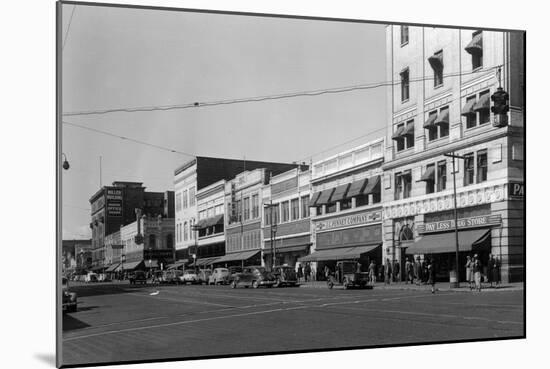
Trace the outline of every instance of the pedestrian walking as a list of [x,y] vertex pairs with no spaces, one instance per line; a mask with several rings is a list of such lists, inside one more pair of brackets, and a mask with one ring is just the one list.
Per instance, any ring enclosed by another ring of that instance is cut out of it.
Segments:
[[391,263],[388,257],[386,260],[386,263],[384,267],[385,277],[385,284],[389,284],[391,283],[392,273]]
[[309,264],[310,263],[306,263],[304,270],[304,276],[305,282],[307,282],[311,272],[311,268]]
[[479,258],[477,254],[475,254],[473,260],[473,270],[475,286],[475,289],[480,292],[481,290],[481,275],[483,267]]
[[310,274],[311,272],[311,279],[312,281],[316,281],[317,279],[317,274],[316,269],[314,265],[310,265],[311,270]]
[[328,265],[325,265],[324,270],[324,275],[326,280],[328,280],[330,275],[330,267],[329,269]]
[[471,258],[468,254],[466,261],[465,267],[466,273],[466,281],[468,282],[470,290],[472,290],[472,281],[473,279],[472,272],[473,263]]
[[428,277],[428,282],[431,286],[431,291],[433,295],[435,292],[436,273],[435,272],[435,264],[431,258],[427,263]]
[[421,261],[422,278],[422,284],[426,284],[428,282],[429,278],[427,264],[427,258],[426,258]]
[[421,280],[421,267],[420,258],[418,255],[415,262],[414,261],[413,269],[415,281],[417,285],[419,285]]
[[374,261],[375,260],[372,260],[369,266],[369,281],[371,284],[375,284],[376,280],[376,265]]
[[399,261],[395,261],[393,266],[393,270],[394,280],[395,282],[399,282],[401,279],[400,269],[400,265]]
[[298,270],[297,275],[299,283],[300,282],[303,276],[303,269],[301,264],[298,265]]
[[497,286],[499,279],[499,269],[497,260],[494,256],[494,255],[490,254],[489,256],[488,267],[488,276],[491,288],[492,286],[493,288],[493,282]]
[[409,281],[412,285],[414,282],[414,272],[413,263],[407,257],[405,265],[405,269],[407,277],[407,284]]

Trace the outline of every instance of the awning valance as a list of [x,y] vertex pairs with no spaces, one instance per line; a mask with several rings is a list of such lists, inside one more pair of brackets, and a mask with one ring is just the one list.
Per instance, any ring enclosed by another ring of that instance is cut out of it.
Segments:
[[144,265],[143,262],[144,264],[143,260],[139,260],[141,261],[127,262],[126,264],[126,262],[122,264],[122,269],[125,270],[133,270],[139,267]]
[[428,58],[428,61],[430,65],[434,70],[441,69],[443,68],[443,55],[441,52],[433,55]]
[[364,190],[363,189],[363,194],[380,193],[380,176],[375,176],[368,179],[368,182]]
[[430,114],[428,118],[425,123],[424,122],[423,128],[428,129],[436,126],[434,124],[437,118],[437,114]]
[[348,183],[339,186],[335,188],[334,192],[331,198],[332,201],[340,201],[347,197],[346,196],[346,195],[350,186],[350,184]]
[[190,265],[194,266],[199,266],[199,267],[203,266],[207,266],[217,262],[218,259],[220,259],[220,257],[211,257],[207,258],[203,258],[199,259],[196,260],[194,265],[192,264]]
[[224,255],[214,262],[217,263],[245,260],[249,259],[257,255],[260,251],[261,250],[252,250],[250,251],[238,252]]
[[116,264],[112,264],[104,271],[107,272],[114,272],[117,268],[119,265],[119,263],[114,263]]
[[311,254],[298,259],[299,262],[317,261],[338,260],[342,260],[359,259],[361,255],[375,250],[376,248],[380,247],[379,243],[378,245],[347,247],[332,249],[322,250],[316,251]]
[[466,51],[471,54],[482,54],[483,48],[482,36],[482,32],[480,32],[475,34],[470,42],[465,48]]
[[[456,252],[455,232],[447,232],[442,233],[426,234],[406,250],[406,254],[435,254]],[[469,230],[460,230],[458,234],[459,238],[459,251],[475,251],[485,244],[484,242],[490,235],[491,229],[471,229]]]
[[439,125],[443,124],[448,125],[449,123],[449,109],[441,109],[434,123],[435,125]]
[[367,182],[367,179],[363,179],[352,182],[349,189],[348,190],[347,195],[348,199],[350,197],[354,197],[359,195],[362,194]]
[[476,104],[474,105],[473,109],[474,111],[485,110],[489,110],[490,108],[490,101],[489,94],[487,93],[480,95],[480,97]]
[[407,123],[402,133],[402,136],[414,136],[414,124]]
[[316,206],[316,203],[318,199],[321,194],[321,191],[313,194],[311,199],[310,200],[309,206],[312,207],[312,206]]
[[474,98],[467,100],[466,103],[462,109],[461,114],[461,115],[465,116],[468,115],[475,114],[474,106],[476,103],[476,99]]
[[393,132],[392,139],[395,140],[401,139],[402,136],[405,128],[404,129],[404,125],[399,127],[398,127],[394,133]]
[[323,190],[321,194],[316,202],[316,205],[319,205],[328,204],[330,200],[331,202],[331,195],[333,194],[334,190],[334,188],[330,188],[332,189]]
[[421,175],[420,181],[434,181],[435,177],[435,166],[433,165],[429,166],[428,166],[426,170],[422,176]]

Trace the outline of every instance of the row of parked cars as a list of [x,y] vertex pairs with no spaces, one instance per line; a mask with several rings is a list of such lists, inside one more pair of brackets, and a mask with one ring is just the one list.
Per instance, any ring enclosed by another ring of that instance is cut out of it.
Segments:
[[185,270],[168,270],[156,272],[152,278],[148,278],[147,274],[142,271],[136,271],[129,274],[128,277],[130,284],[145,284],[149,282],[156,284],[196,284],[219,285],[229,285],[233,288],[242,286],[256,288],[263,286],[267,287],[298,286],[297,276],[293,268],[289,266],[281,266],[275,267],[273,271],[267,271],[265,267],[257,266],[248,266],[243,268],[236,267],[195,270],[191,269]]

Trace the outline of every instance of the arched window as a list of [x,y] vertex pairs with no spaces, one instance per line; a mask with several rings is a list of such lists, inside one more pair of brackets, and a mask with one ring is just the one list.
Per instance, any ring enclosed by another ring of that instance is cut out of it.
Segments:
[[156,236],[154,234],[150,234],[152,235],[149,235],[149,247],[155,247],[156,245]]
[[166,237],[166,248],[171,249],[173,248],[173,236],[172,234],[168,234]]

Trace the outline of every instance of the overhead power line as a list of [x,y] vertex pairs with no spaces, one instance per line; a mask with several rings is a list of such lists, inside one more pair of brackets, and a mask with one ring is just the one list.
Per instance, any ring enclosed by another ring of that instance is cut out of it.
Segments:
[[[300,97],[311,97],[329,94],[337,94],[360,90],[366,90],[394,85],[400,85],[401,81],[387,81],[375,83],[340,87],[317,90],[313,90],[271,95],[260,96],[232,99],[213,101],[200,102],[200,101],[175,105],[124,107],[100,110],[78,111],[64,113],[63,116],[74,116],[97,115],[120,112],[132,113],[139,112],[164,111],[216,106],[267,101]],[[462,76],[494,70],[502,66],[496,66],[461,73],[459,72],[444,74],[443,77],[451,77]],[[426,81],[435,79],[433,77],[410,78],[409,83]]]

